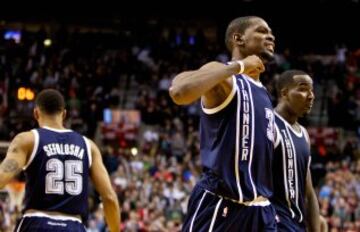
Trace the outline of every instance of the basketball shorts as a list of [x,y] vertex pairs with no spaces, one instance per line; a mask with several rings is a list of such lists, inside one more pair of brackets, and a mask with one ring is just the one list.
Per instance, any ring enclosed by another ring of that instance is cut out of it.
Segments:
[[188,207],[188,211],[183,223],[182,232],[227,232],[227,231],[234,232],[264,232],[277,231],[275,217],[276,213],[272,205],[262,206],[248,206],[225,199],[210,192],[197,185],[196,185],[190,197]]
[[86,232],[86,230],[84,226],[80,221],[66,220],[62,220],[45,217],[22,217],[18,223],[16,227],[15,232],[70,232]]
[[280,232],[306,232],[306,230],[305,225],[302,225],[300,224],[296,221],[286,216],[281,216],[281,214],[277,214],[276,217],[277,224],[278,230]]

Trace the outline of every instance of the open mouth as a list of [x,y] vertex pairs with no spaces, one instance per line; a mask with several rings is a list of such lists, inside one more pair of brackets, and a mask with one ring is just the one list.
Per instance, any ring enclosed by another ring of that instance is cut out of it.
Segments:
[[267,50],[273,53],[274,51],[274,45],[270,43],[267,43],[265,46]]
[[306,110],[310,110],[312,108],[312,104],[308,105],[304,108],[306,108]]

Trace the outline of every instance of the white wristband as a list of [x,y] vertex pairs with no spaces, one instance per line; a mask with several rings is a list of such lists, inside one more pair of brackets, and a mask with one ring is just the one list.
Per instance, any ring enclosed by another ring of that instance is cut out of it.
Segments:
[[234,61],[239,64],[240,68],[239,72],[238,73],[238,74],[242,74],[243,73],[245,68],[244,65],[243,61],[239,60]]
[[232,63],[230,64],[237,63],[240,67],[238,74],[242,74],[243,73],[245,68],[244,65],[243,61],[239,60],[235,60],[237,61],[233,61],[229,62]]

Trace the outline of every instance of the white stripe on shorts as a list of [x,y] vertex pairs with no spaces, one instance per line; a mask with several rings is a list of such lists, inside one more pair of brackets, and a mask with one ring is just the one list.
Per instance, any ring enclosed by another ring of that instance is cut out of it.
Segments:
[[220,199],[217,204],[213,215],[209,230],[209,232],[212,232],[215,222],[218,211],[220,206],[223,199],[224,198],[220,198]]
[[205,197],[207,193],[207,192],[206,190],[203,194],[201,199],[194,214],[192,218],[190,227],[189,231],[192,232],[193,228],[194,221],[199,210],[203,200],[204,200]]

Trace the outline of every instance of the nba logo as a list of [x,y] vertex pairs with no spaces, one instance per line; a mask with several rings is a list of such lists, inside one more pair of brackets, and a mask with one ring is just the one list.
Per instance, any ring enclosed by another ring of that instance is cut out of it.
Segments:
[[223,210],[222,217],[226,217],[228,213],[228,207],[225,207]]

